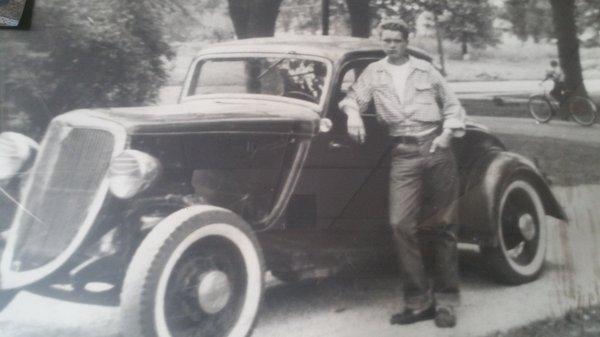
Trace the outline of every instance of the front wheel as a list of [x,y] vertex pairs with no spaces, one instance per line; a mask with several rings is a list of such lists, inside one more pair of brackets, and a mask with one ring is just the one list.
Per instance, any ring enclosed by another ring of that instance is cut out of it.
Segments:
[[581,125],[586,126],[593,125],[597,117],[597,110],[595,104],[589,99],[584,97],[578,96],[573,96],[569,101],[569,110],[575,121]]
[[17,294],[19,292],[16,290],[0,290],[0,312],[4,310],[12,301]]
[[511,179],[503,186],[495,205],[497,221],[497,227],[498,245],[482,248],[485,263],[489,266],[496,279],[509,284],[519,284],[535,280],[542,271],[545,260],[547,228],[545,211],[540,195],[529,179],[522,177],[516,177]]
[[189,336],[242,337],[249,336],[252,332],[263,293],[264,262],[260,248],[254,234],[246,223],[233,213],[220,208],[209,206],[194,206],[175,213],[165,219],[151,231],[137,250],[127,271],[121,295],[123,336],[132,337],[185,337]]
[[550,103],[547,98],[542,95],[534,95],[529,98],[528,104],[528,108],[530,113],[535,120],[541,123],[545,123],[549,121],[553,116],[553,111]]

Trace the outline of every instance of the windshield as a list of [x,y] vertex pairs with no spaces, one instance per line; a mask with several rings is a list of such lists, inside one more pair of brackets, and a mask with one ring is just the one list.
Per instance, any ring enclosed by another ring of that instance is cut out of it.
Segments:
[[324,89],[328,71],[327,67],[322,61],[294,56],[280,57],[260,57],[218,58],[205,59],[198,62],[187,94],[188,96],[199,95],[228,93],[239,94],[258,94],[288,97],[319,104]]

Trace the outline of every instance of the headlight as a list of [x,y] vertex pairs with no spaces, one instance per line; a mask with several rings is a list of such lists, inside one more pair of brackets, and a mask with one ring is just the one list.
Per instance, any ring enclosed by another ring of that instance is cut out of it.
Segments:
[[157,178],[160,174],[161,170],[161,166],[158,160],[151,156],[143,152],[135,150],[125,150],[111,161],[108,174],[110,192],[111,191],[116,197],[124,199],[130,198],[148,188]]
[[12,132],[5,132],[0,134],[0,180],[5,180],[11,178],[24,169],[24,164],[31,164],[33,158],[39,147],[35,141],[28,137],[18,133]]

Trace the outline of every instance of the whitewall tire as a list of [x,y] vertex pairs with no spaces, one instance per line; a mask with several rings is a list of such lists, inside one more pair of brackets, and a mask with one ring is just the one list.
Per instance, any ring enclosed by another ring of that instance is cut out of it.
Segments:
[[544,267],[547,244],[547,224],[545,211],[541,197],[533,184],[525,177],[516,176],[508,180],[499,192],[494,206],[496,219],[498,245],[491,247],[482,247],[485,263],[489,265],[490,269],[497,280],[511,284],[519,284],[532,281],[537,279]]
[[166,218],[151,231],[138,248],[128,268],[121,293],[122,331],[125,337],[175,337],[200,336],[223,337],[246,337],[252,333],[263,294],[264,276],[264,264],[261,249],[251,228],[237,215],[222,208],[199,205],[180,210]]

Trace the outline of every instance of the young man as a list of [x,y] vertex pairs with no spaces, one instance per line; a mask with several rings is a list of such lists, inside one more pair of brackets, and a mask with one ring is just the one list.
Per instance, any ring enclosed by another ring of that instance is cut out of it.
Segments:
[[390,222],[394,234],[403,280],[405,310],[392,316],[391,324],[406,324],[434,318],[438,327],[451,327],[456,324],[455,307],[458,303],[459,292],[457,262],[457,225],[455,219],[455,202],[458,196],[458,180],[456,163],[452,152],[449,148],[452,137],[461,136],[464,131],[465,112],[444,79],[430,63],[409,56],[408,49],[409,27],[400,19],[388,19],[380,24],[380,39],[387,57],[369,65],[353,85],[348,94],[338,105],[347,115],[348,134],[361,144],[367,136],[360,113],[368,107],[370,100],[374,101],[378,119],[386,125],[394,143],[391,155],[390,190]]

